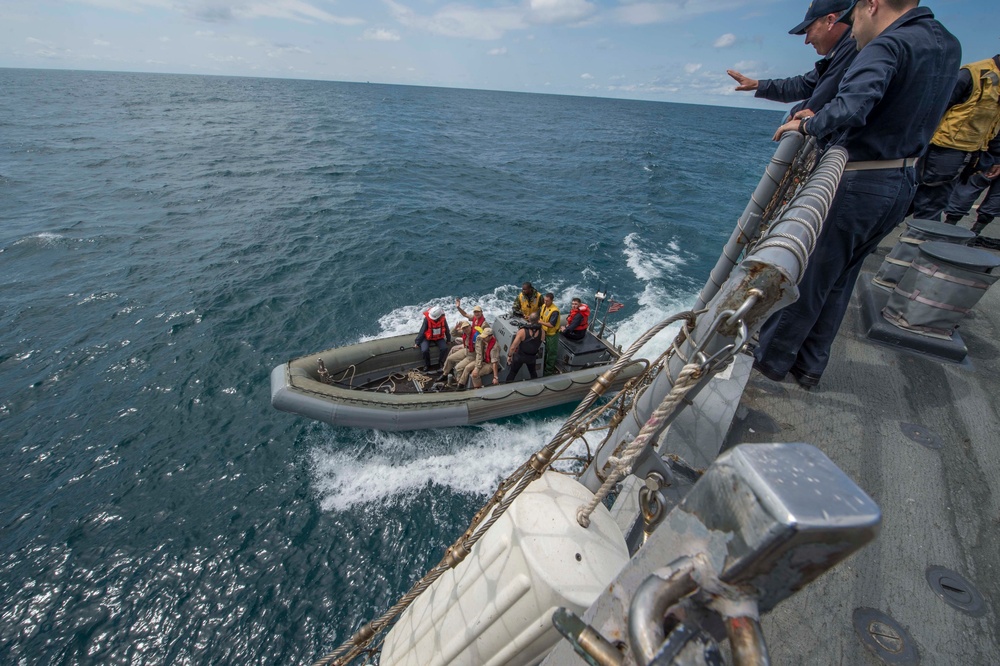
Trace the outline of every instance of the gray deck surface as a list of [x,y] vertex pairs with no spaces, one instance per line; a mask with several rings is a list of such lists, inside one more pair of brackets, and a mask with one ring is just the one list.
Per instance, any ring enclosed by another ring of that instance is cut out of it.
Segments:
[[[883,508],[883,526],[878,539],[764,617],[763,626],[774,664],[912,664],[917,662],[886,650],[880,659],[857,636],[851,614],[861,606],[886,613],[910,633],[921,664],[1000,665],[1000,418],[997,405],[1000,392],[1000,286],[992,287],[959,329],[969,351],[967,363],[956,365],[867,341],[863,333],[857,290],[833,350],[833,359],[818,388],[806,391],[789,378],[778,384],[753,371],[730,435],[730,442],[807,442],[819,447]],[[925,571],[934,564],[954,570],[976,585],[985,600],[985,614],[978,618],[968,615],[943,602],[926,581]],[[904,436],[902,423],[920,426],[927,435],[940,437],[940,449],[926,447]],[[860,280],[870,279],[897,238],[896,231],[867,262]],[[999,221],[986,229],[988,237],[1000,234]]]

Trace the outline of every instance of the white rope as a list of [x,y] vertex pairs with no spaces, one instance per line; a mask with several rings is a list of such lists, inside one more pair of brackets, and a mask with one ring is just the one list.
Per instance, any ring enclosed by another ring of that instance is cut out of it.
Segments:
[[577,522],[586,529],[590,524],[590,515],[611,491],[620,479],[631,472],[632,466],[649,441],[658,430],[667,416],[672,413],[675,407],[696,384],[700,378],[701,365],[697,363],[689,363],[682,368],[673,387],[649,418],[633,441],[625,449],[620,457],[609,456],[608,462],[612,467],[610,473],[598,491],[588,503],[579,507],[577,513]]

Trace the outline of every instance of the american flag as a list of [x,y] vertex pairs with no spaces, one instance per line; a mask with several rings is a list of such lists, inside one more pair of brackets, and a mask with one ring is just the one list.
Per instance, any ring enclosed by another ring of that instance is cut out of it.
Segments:
[[619,302],[611,301],[610,300],[609,305],[607,312],[612,313],[616,312],[624,308],[624,304]]

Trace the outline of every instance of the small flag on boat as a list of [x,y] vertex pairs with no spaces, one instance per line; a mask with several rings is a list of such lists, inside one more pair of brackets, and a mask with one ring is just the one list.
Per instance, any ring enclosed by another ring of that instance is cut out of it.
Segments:
[[612,313],[616,312],[624,308],[624,304],[619,302],[610,301],[609,306],[607,312]]

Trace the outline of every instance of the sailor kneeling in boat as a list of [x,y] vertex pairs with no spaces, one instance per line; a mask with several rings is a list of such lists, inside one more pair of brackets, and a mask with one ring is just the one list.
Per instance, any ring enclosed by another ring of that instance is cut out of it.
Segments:
[[537,355],[542,345],[542,332],[538,313],[532,313],[528,318],[528,324],[520,329],[514,338],[507,356],[508,373],[505,379],[506,383],[512,382],[522,366],[526,364],[531,379],[537,379],[536,363]]
[[440,306],[436,306],[423,313],[424,320],[415,340],[414,347],[419,347],[423,357],[424,365],[422,369],[425,373],[431,369],[429,345],[434,344],[438,347],[438,368],[442,367],[449,352],[449,348],[452,338],[443,310]]
[[471,375],[474,388],[482,388],[482,377],[493,374],[493,385],[499,384],[499,346],[491,328],[486,327],[476,340],[475,347],[476,351],[474,358],[468,358],[459,363],[455,373],[460,373],[458,384],[460,390],[464,389]]

